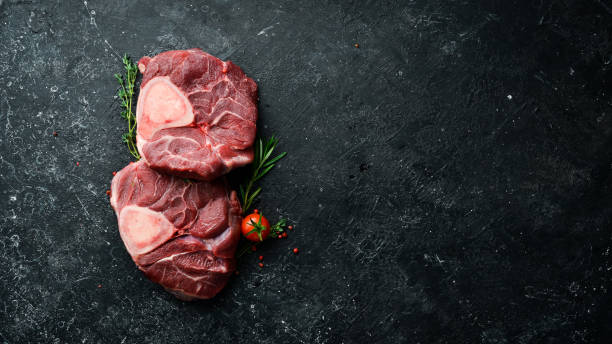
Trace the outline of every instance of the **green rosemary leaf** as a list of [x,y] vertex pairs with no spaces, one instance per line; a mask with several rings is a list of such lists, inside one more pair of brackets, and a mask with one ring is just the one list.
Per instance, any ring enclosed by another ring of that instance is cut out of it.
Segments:
[[264,165],[263,163],[263,167],[266,167],[273,164],[284,157],[287,153],[286,152],[282,152],[282,153],[275,157],[269,161],[267,161]]
[[273,165],[271,165],[267,167],[256,176],[254,180],[256,181],[260,179],[275,166]]

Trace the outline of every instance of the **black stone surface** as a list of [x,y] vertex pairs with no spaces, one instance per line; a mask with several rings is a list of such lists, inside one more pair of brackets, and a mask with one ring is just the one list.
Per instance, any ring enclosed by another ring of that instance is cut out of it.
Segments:
[[[609,0],[471,1],[425,0],[403,1],[110,1],[0,1],[0,343],[609,343],[611,339],[612,220],[612,4]],[[263,135],[277,134],[289,156],[263,181],[264,191],[259,207],[271,218],[286,217],[297,226],[286,240],[269,242],[257,252],[266,258],[263,270],[252,253],[239,261],[240,273],[215,300],[192,303],[180,302],[141,275],[124,250],[106,194],[112,173],[131,159],[120,139],[125,124],[119,116],[113,73],[122,72],[118,56],[126,52],[134,57],[196,46],[241,66],[260,85],[260,129]]]

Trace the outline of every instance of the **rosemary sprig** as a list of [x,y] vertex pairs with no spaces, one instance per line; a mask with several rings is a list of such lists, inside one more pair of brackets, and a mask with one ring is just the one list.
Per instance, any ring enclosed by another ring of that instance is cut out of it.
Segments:
[[122,139],[126,144],[132,156],[139,160],[140,156],[137,149],[136,142],[136,117],[132,110],[133,99],[136,79],[138,72],[138,68],[136,64],[132,62],[130,58],[125,54],[122,59],[125,71],[125,76],[118,74],[114,75],[120,86],[117,94],[121,102],[122,109],[121,116],[128,121],[128,131],[122,135]]
[[240,185],[239,190],[242,206],[243,213],[247,213],[256,198],[262,191],[261,187],[253,188],[255,183],[271,170],[279,160],[283,158],[287,152],[283,152],[272,158],[272,154],[279,140],[273,136],[265,141],[260,138],[255,143],[254,159],[252,165],[252,171],[251,176],[246,184]]

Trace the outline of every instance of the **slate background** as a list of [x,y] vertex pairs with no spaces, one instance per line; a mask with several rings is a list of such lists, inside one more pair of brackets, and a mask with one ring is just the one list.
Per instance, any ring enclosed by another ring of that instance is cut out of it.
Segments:
[[[606,0],[474,1],[425,0],[403,1],[212,1],[208,2],[142,1],[0,1],[0,340],[5,343],[350,343],[603,343],[612,338],[611,176],[612,160],[612,3]],[[199,47],[223,59],[232,59],[259,83],[260,91],[260,128],[263,135],[277,134],[289,155],[265,180],[261,207],[272,219],[282,215],[297,225],[286,241],[272,241],[259,250],[265,257],[265,268],[257,268],[254,254],[240,260],[240,273],[215,300],[195,303],[181,303],[142,276],[124,250],[106,194],[112,172],[124,166],[131,158],[119,139],[125,127],[113,97],[117,87],[112,75],[122,70],[117,56],[125,52],[136,58],[166,50]],[[292,246],[301,248],[298,257],[289,252]]]

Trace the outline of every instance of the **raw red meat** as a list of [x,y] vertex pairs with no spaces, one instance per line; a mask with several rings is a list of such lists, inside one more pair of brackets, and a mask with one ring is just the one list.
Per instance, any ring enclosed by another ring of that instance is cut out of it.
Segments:
[[255,138],[257,114],[257,85],[253,80],[247,77],[241,69],[230,61],[225,62],[199,49],[191,49],[164,52],[152,58],[144,57],[138,62],[138,66],[143,75],[137,106],[137,145],[141,155],[153,169],[173,175],[201,180],[212,180],[236,168],[250,163],[253,158],[252,144]]
[[222,180],[211,182],[193,182],[159,173],[149,168],[143,160],[124,167],[113,179],[111,189],[111,204],[117,215],[120,234],[127,250],[138,267],[150,279],[160,284],[170,292],[184,300],[212,298],[225,286],[236,265],[234,255],[240,236],[241,209],[235,192],[230,192]]

